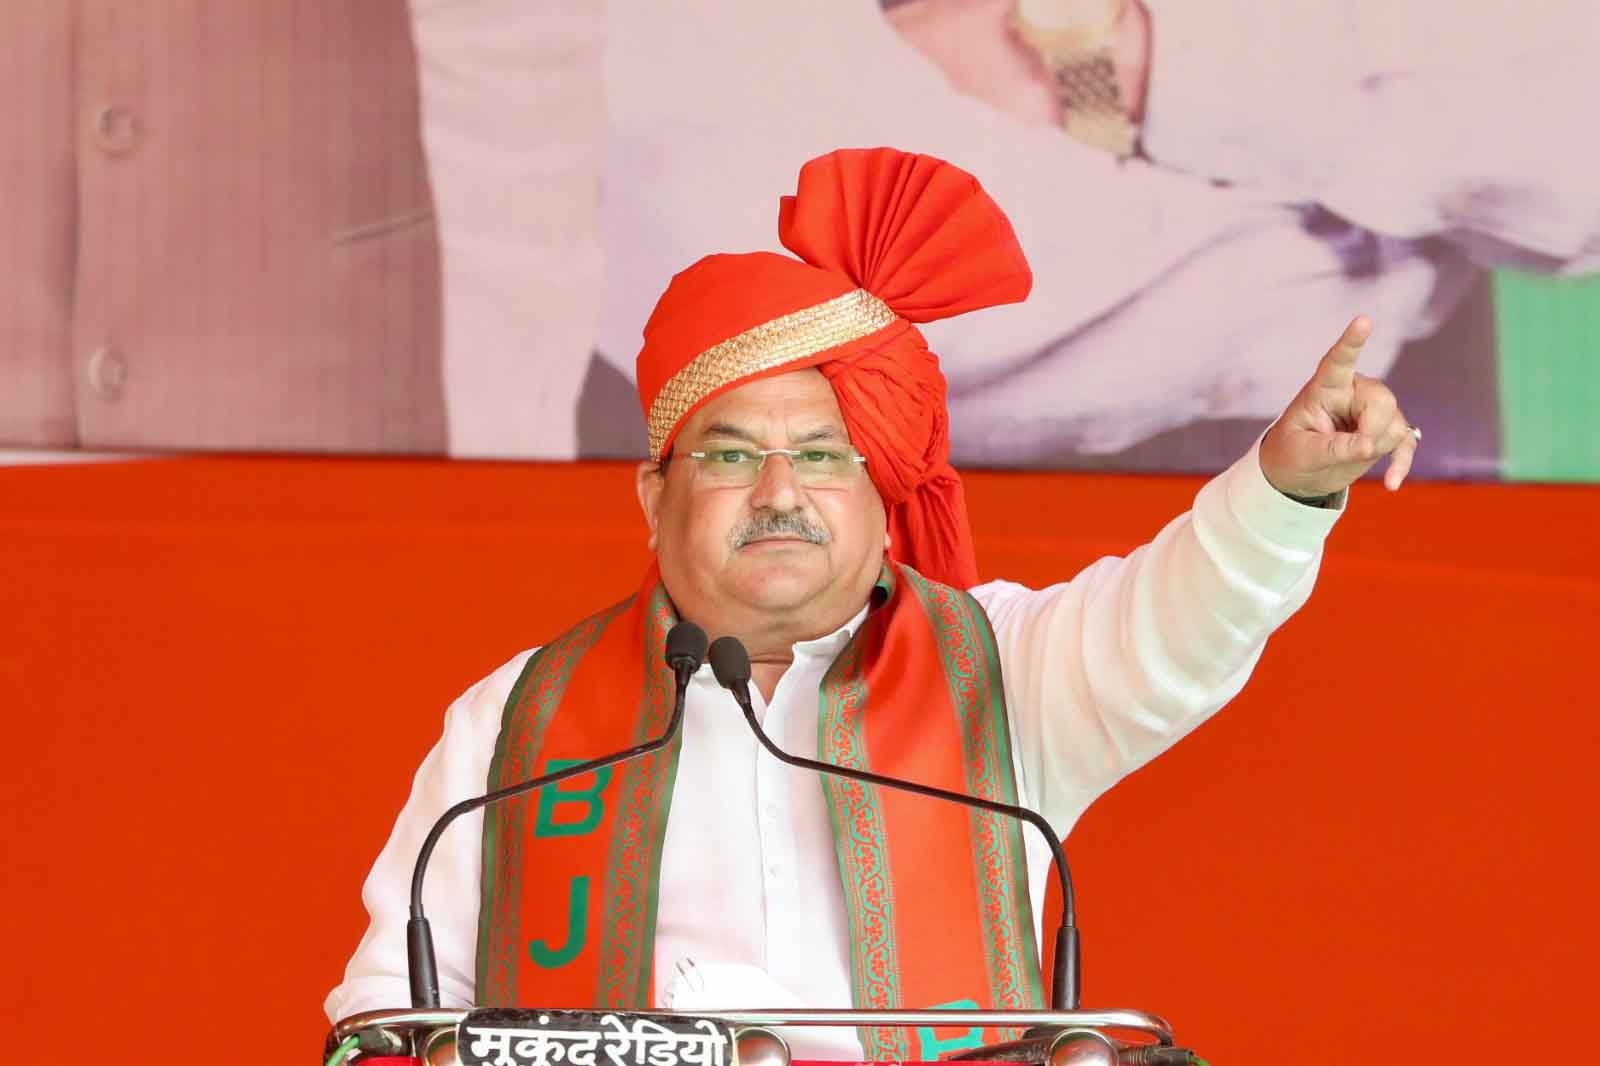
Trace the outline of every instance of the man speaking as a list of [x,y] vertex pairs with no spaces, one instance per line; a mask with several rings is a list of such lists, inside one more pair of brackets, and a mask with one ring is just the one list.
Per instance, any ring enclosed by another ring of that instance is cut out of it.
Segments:
[[[454,802],[659,736],[672,711],[672,674],[660,656],[666,631],[680,619],[743,641],[752,658],[756,709],[767,733],[791,752],[1038,809],[1063,836],[1093,799],[1200,723],[1240,690],[1271,632],[1305,601],[1347,485],[1388,454],[1387,487],[1400,487],[1419,442],[1387,388],[1353,369],[1370,323],[1354,320],[1258,447],[1199,491],[1194,507],[1125,559],[1103,558],[1066,583],[1036,591],[1001,581],[979,585],[961,482],[949,461],[944,377],[915,324],[1026,298],[1032,275],[1008,220],[969,174],[936,159],[883,149],[836,152],[807,164],[779,212],[780,240],[793,254],[709,255],[674,278],[647,323],[637,369],[652,458],[639,466],[636,486],[656,559],[632,596],[507,664],[458,699],[363,890],[372,923],[326,1007],[330,1019],[409,1003],[404,940],[410,869],[431,823]],[[785,766],[759,750],[732,698],[703,666],[690,684],[682,733],[664,751],[460,819],[435,851],[426,891],[446,1005],[753,1007],[1042,1007],[1038,943],[1048,853],[1005,819]],[[797,1055],[931,1059],[950,1046],[915,1030],[800,1034]]]

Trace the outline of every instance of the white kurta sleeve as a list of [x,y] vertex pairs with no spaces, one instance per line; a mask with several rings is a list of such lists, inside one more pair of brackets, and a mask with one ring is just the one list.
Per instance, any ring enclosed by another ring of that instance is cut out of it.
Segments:
[[[438,817],[451,805],[484,792],[505,702],[530,653],[524,652],[461,695],[446,712],[443,735],[418,768],[410,795],[363,887],[362,898],[370,916],[370,924],[346,969],[344,981],[327,996],[323,1007],[331,1023],[363,1011],[406,1008],[411,1004],[407,972],[406,933],[413,866],[423,841]],[[474,812],[456,819],[441,837],[431,860],[424,890],[424,905],[434,937],[442,1004],[447,1007],[471,1006],[474,1000],[477,929],[481,867],[482,813]]]
[[1600,151],[1589,134],[1600,31],[1592,6],[1572,0],[1480,0],[1467,4],[1433,0],[1303,0],[1294,4],[1262,5],[1240,0],[1195,4],[1172,0],[1146,0],[1152,15],[1152,53],[1143,142],[1156,163],[1263,191],[1289,202],[1315,201],[1363,227],[1395,238],[1443,237],[1485,263],[1509,262],[1574,273],[1600,265]]
[[1315,579],[1323,541],[1341,512],[1299,504],[1275,491],[1261,473],[1257,447],[1199,491],[1192,510],[1171,522],[1150,542],[1124,558],[1102,558],[1068,582],[1037,591],[1001,581],[973,589],[995,631],[1016,752],[1026,799],[1064,835],[1094,798],[1191,731],[1241,690],[1269,635],[1307,599]]
[[422,128],[441,241],[444,383],[451,455],[477,457],[537,456],[562,459],[576,454],[576,411],[598,323],[603,262],[598,211],[605,136],[603,66],[605,5],[575,0],[529,3],[512,0],[411,0],[412,24],[419,58]]

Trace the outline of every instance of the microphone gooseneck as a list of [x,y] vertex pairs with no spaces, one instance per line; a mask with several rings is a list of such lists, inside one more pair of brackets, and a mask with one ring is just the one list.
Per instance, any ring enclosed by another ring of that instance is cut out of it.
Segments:
[[691,622],[679,622],[668,632],[664,644],[664,659],[675,674],[675,697],[673,713],[661,736],[616,754],[600,757],[457,803],[446,810],[434,824],[419,851],[413,873],[410,898],[410,917],[407,924],[408,974],[413,1008],[435,1008],[440,1006],[437,967],[431,930],[423,909],[422,890],[427,866],[441,834],[457,817],[486,806],[659,750],[668,743],[681,727],[689,681],[706,656],[708,640],[703,630]]
[[731,692],[761,745],[778,760],[790,765],[982,809],[1019,819],[1037,828],[1049,846],[1063,896],[1062,919],[1056,937],[1051,989],[1051,1009],[1061,1011],[1079,1009],[1080,1000],[1081,951],[1075,916],[1075,897],[1069,868],[1061,842],[1049,823],[1034,810],[982,798],[793,755],[775,745],[758,723],[748,689],[752,677],[749,655],[740,640],[724,635],[711,643],[707,656],[718,683]]

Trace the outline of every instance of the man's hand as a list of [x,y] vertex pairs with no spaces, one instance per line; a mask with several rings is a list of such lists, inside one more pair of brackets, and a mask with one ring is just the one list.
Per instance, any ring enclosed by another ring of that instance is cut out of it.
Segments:
[[1316,372],[1264,438],[1260,448],[1261,470],[1278,491],[1300,497],[1324,496],[1344,490],[1384,456],[1393,456],[1383,481],[1390,491],[1398,490],[1410,470],[1419,439],[1405,419],[1392,392],[1382,382],[1356,373],[1355,367],[1361,348],[1373,329],[1366,316],[1357,316],[1319,363]]
[[911,0],[886,8],[885,18],[901,37],[940,67],[956,89],[1031,124],[1059,126],[1061,122],[1060,96],[1053,79],[1037,55],[1012,32],[1008,23],[1014,0]]

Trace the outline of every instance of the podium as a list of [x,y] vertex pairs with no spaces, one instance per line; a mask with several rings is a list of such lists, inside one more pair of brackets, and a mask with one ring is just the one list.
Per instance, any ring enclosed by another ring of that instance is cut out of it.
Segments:
[[791,1054],[779,1030],[790,1027],[961,1026],[1025,1030],[1018,1041],[961,1050],[944,1061],[1028,1063],[1043,1066],[1185,1066],[1199,1061],[1189,1050],[1175,1046],[1172,1028],[1159,1016],[1127,1009],[1058,1011],[790,1009],[681,1012],[581,1011],[528,1008],[471,1010],[426,1008],[367,1012],[342,1020],[328,1033],[324,1054],[330,1062],[342,1049],[361,1058],[387,1056],[414,1058],[426,1066],[790,1066]]

